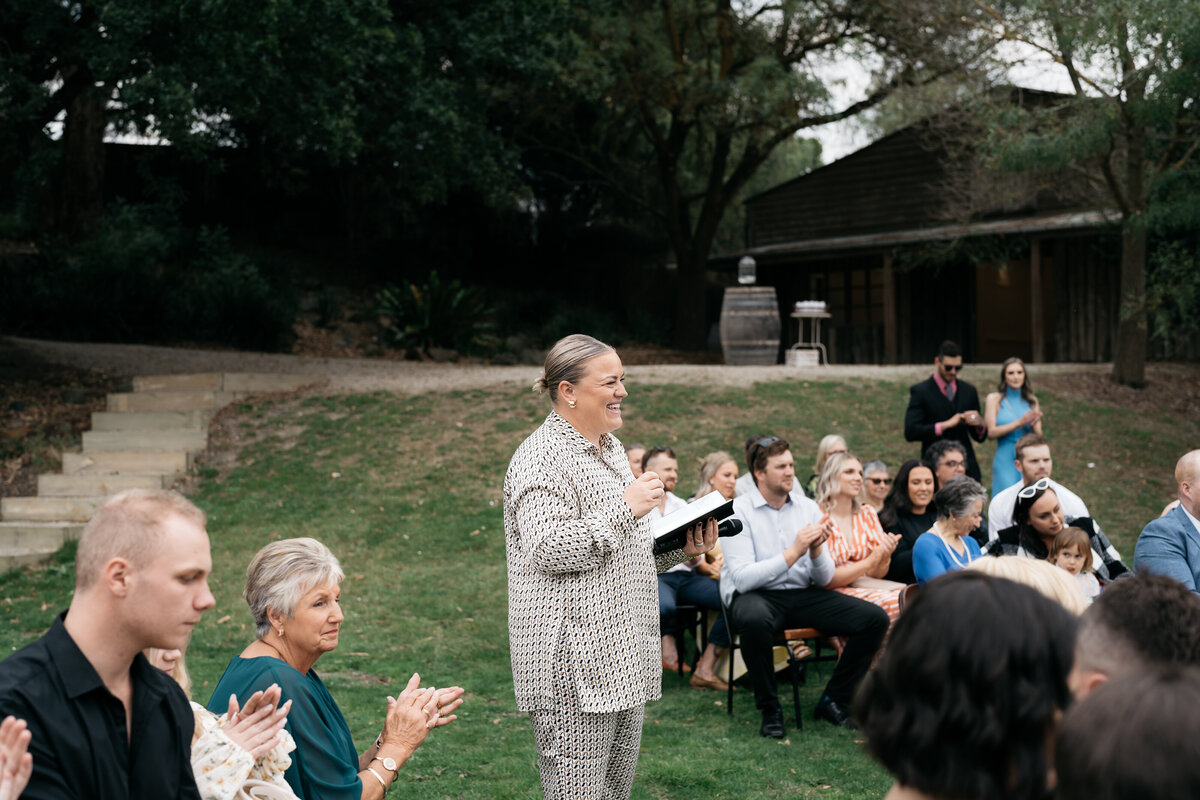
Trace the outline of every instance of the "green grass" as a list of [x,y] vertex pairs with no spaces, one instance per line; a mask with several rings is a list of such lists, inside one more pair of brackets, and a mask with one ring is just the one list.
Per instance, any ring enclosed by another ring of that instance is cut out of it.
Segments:
[[[341,559],[347,574],[343,599],[347,620],[340,648],[318,663],[360,746],[366,747],[380,729],[386,694],[395,693],[412,671],[419,671],[427,685],[461,684],[469,692],[457,723],[437,732],[403,770],[401,797],[523,798],[539,796],[532,736],[526,718],[514,708],[507,642],[501,481],[511,452],[546,415],[545,402],[516,387],[412,396],[382,394],[284,399],[239,408],[243,449],[228,474],[204,468],[194,500],[209,513],[217,604],[197,629],[188,655],[197,699],[205,701],[227,661],[251,640],[253,627],[240,593],[246,563],[270,539],[308,535],[325,541]],[[806,726],[780,743],[759,738],[751,693],[740,688],[732,718],[726,715],[722,694],[692,690],[678,676],[664,675],[664,700],[648,706],[635,798],[882,797],[890,781],[866,756],[854,735],[811,720],[811,707],[827,674],[811,676],[803,696]],[[681,458],[681,495],[695,489],[695,461],[711,449],[737,451],[747,435],[758,432],[783,433],[794,445],[801,479],[807,476],[817,439],[838,431],[863,458],[881,457],[893,469],[917,450],[899,434],[908,391],[902,384],[781,382],[740,389],[638,385],[634,366],[622,439],[673,444]],[[1043,393],[1047,435],[1054,444],[1055,477],[1081,494],[1128,561],[1139,529],[1160,510],[1173,491],[1170,475],[1184,441],[1197,441],[1197,422],[1142,415]],[[70,600],[73,549],[67,547],[49,564],[0,576],[0,641],[12,650],[38,635]],[[994,444],[977,448],[986,483]]]

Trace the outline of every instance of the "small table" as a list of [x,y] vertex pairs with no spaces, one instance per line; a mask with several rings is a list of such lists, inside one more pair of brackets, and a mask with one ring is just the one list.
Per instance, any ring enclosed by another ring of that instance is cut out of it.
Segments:
[[[820,365],[823,359],[825,366],[829,365],[827,351],[821,340],[821,321],[833,317],[830,313],[823,311],[793,311],[790,316],[798,321],[797,343],[791,346],[785,355],[786,363],[793,366]],[[805,321],[810,323],[810,339],[805,338]],[[812,351],[811,355],[805,351]]]

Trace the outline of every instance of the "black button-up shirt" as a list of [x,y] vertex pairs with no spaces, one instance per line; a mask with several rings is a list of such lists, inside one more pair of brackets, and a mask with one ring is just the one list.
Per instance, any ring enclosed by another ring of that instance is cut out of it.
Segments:
[[9,714],[26,720],[32,734],[33,776],[22,797],[28,800],[76,798],[102,800],[134,798],[184,798],[200,800],[189,760],[195,719],[187,699],[173,680],[138,654],[130,670],[133,685],[132,734],[127,733],[124,705],[109,690],[63,626],[64,612],[45,635],[0,663],[0,718]]

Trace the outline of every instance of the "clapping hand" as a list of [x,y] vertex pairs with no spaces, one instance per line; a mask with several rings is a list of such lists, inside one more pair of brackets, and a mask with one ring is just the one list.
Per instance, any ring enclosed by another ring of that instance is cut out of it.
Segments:
[[31,740],[31,734],[25,721],[8,716],[0,724],[0,800],[16,800],[24,790],[29,781],[32,770],[32,755],[28,753],[28,746]]
[[281,689],[277,684],[272,684],[268,689],[254,693],[239,710],[236,694],[230,696],[226,726],[222,730],[229,738],[249,753],[256,761],[275,747],[280,741],[279,733],[284,728],[292,700],[280,705]]

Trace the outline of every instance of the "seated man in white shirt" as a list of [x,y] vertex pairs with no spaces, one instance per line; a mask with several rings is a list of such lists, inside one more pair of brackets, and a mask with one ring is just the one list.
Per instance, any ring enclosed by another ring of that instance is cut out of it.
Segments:
[[[720,564],[710,564],[704,555],[682,563],[658,575],[658,590],[662,639],[662,667],[673,671],[679,668],[679,656],[675,638],[677,627],[676,609],[678,603],[697,605],[719,612],[721,607],[717,579],[720,573]],[[643,472],[649,469],[658,475],[666,490],[658,506],[650,512],[653,519],[686,507],[687,503],[672,492],[678,481],[678,462],[673,449],[665,446],[656,446],[645,451],[640,465]],[[709,636],[708,645],[698,660],[690,682],[693,687],[723,691],[729,686],[715,675],[714,668],[719,653],[730,644],[724,617],[719,616]],[[684,671],[689,669],[685,662]]]
[[[1022,481],[1007,488],[995,495],[988,507],[988,542],[995,540],[999,532],[1013,525],[1013,513],[1018,494],[1024,487],[1029,486],[1043,478],[1050,478],[1053,467],[1049,443],[1041,434],[1031,433],[1020,438],[1015,446],[1015,466],[1022,476]],[[1049,480],[1050,486],[1056,494],[1066,521],[1091,516],[1085,503],[1075,494],[1057,482]]]
[[871,663],[888,629],[888,615],[876,605],[823,588],[833,579],[835,564],[823,545],[833,526],[811,499],[793,494],[795,464],[787,441],[768,436],[755,444],[750,462],[756,485],[734,500],[735,516],[743,523],[743,532],[724,541],[725,566],[721,576],[721,596],[729,611],[732,626],[740,636],[743,658],[754,687],[756,704],[762,715],[761,735],[782,739],[785,733],[777,691],[772,650],[776,634],[788,627],[814,627],[828,634],[850,637],[815,712],[816,717],[841,726],[854,728],[849,713],[853,695]]

